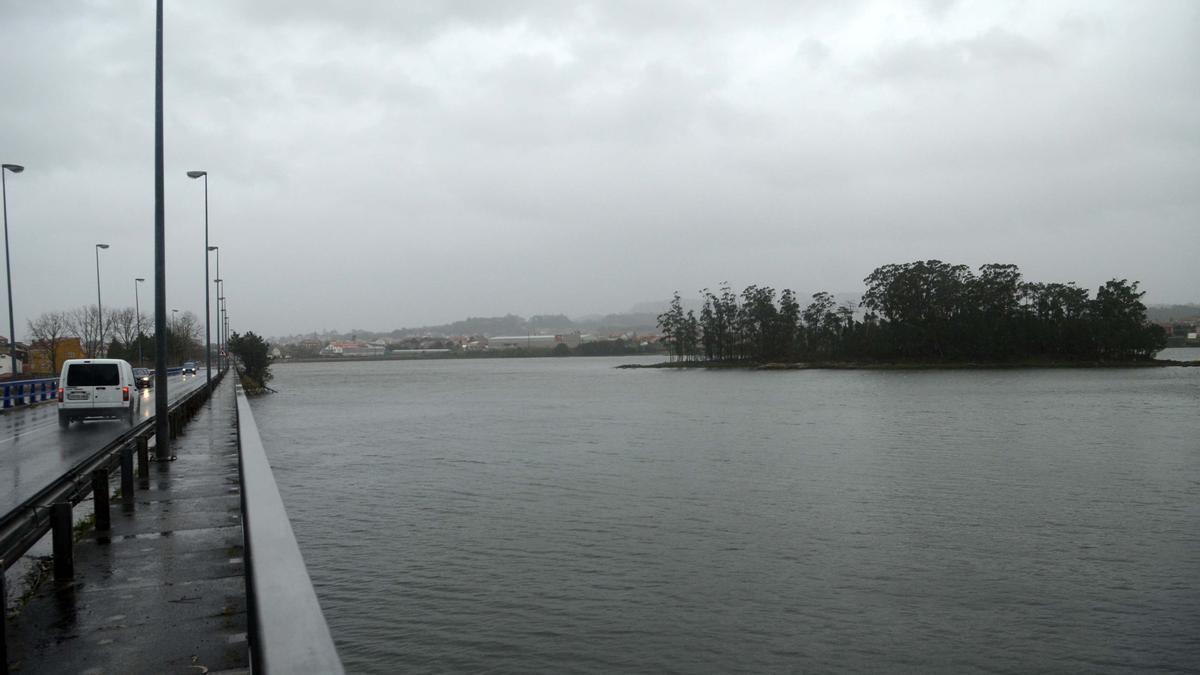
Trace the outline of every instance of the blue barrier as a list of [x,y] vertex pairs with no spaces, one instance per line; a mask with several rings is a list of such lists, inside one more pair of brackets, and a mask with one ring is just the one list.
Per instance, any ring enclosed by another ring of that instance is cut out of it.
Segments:
[[[57,400],[58,377],[7,382],[3,383],[3,409],[10,409],[16,406],[28,405],[49,400]],[[168,376],[180,375],[182,371],[181,367],[167,368]]]
[[44,378],[39,379],[5,382],[3,386],[3,408],[8,409],[18,405],[26,405],[55,398],[58,378]]

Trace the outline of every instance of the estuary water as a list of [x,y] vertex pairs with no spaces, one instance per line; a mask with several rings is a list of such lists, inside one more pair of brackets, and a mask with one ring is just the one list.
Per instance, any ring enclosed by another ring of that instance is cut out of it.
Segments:
[[800,371],[788,372],[616,370],[619,363],[660,359],[561,358],[286,364],[274,365],[276,394],[255,399],[252,408],[339,652],[350,672],[648,673],[907,672],[1197,672],[1200,655],[1200,368],[970,371]]

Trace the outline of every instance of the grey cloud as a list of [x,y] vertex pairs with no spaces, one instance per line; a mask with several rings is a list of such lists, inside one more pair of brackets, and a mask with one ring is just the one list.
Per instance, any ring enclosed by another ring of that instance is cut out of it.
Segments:
[[[378,328],[446,322],[469,314],[610,312],[678,288],[688,292],[722,281],[853,292],[874,265],[930,256],[976,265],[999,260],[1018,262],[1031,277],[1096,283],[1115,275],[1142,279],[1153,300],[1195,300],[1188,252],[1200,248],[1197,153],[1200,149],[1200,30],[1195,6],[1004,6],[1013,21],[981,20],[969,4],[917,3],[906,28],[879,38],[877,7],[858,3],[372,3],[279,2],[168,4],[167,185],[172,305],[198,312],[202,210],[200,187],[181,173],[195,167],[211,171],[212,235],[221,248],[235,324],[271,335],[354,325]],[[8,184],[18,279],[70,253],[76,274],[17,289],[18,317],[91,301],[90,250],[80,242],[112,237],[104,275],[106,297],[132,295],[127,277],[145,275],[150,260],[153,18],[139,5],[26,3],[0,26],[13,62],[0,73],[7,100],[0,107],[1,158],[31,167]]]
[[1051,52],[1030,39],[997,27],[968,39],[937,42],[910,40],[882,51],[866,69],[872,77],[888,80],[927,79],[956,79],[982,73],[990,75],[996,71],[1015,68],[1049,66],[1052,62]]

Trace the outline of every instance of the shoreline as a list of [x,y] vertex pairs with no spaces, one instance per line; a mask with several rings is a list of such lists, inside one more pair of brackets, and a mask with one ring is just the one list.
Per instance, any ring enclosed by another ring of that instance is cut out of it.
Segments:
[[704,369],[709,370],[730,369],[756,371],[828,370],[1000,370],[1025,369],[1086,369],[1103,368],[1114,369],[1188,367],[1200,367],[1200,361],[1156,360],[1141,361],[1072,361],[960,362],[794,362],[745,363],[707,362],[662,362],[654,364],[624,364],[615,367],[621,369]]

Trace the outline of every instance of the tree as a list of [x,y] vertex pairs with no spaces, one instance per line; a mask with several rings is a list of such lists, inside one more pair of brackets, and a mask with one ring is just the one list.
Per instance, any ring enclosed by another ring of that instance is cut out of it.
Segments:
[[243,335],[235,332],[229,337],[228,343],[229,351],[237,357],[240,365],[239,370],[244,384],[251,391],[260,391],[266,389],[266,384],[272,377],[269,367],[269,346],[261,337],[252,332],[248,332]]
[[[136,353],[136,343],[138,335],[139,319],[134,307],[112,309],[106,321],[110,328],[113,339],[120,342],[128,352],[130,348]],[[147,322],[143,319],[141,323],[143,327]]]
[[185,311],[172,319],[169,323],[167,340],[169,357],[177,363],[199,357],[203,351],[203,346],[199,342],[202,326],[197,316],[192,311]]
[[58,361],[58,346],[66,338],[70,336],[70,331],[67,312],[53,311],[41,314],[37,319],[28,322],[28,329],[33,341],[42,344],[48,350],[51,372],[57,373],[60,365]]
[[657,316],[657,322],[662,336],[668,347],[668,355],[669,361],[682,360],[684,353],[684,342],[681,337],[684,330],[684,316],[679,292],[675,291],[673,298],[667,311]]
[[1114,279],[1107,282],[1097,290],[1096,296],[1091,305],[1091,314],[1098,351],[1101,357],[1113,359],[1148,358],[1165,345],[1165,332],[1160,327],[1157,331],[1146,328],[1145,307],[1141,300],[1145,293],[1138,291],[1138,282]]
[[98,319],[99,315],[98,307],[94,305],[80,307],[65,313],[68,331],[80,337],[85,353],[91,358],[99,357],[104,345],[104,337],[101,333],[101,324]]

